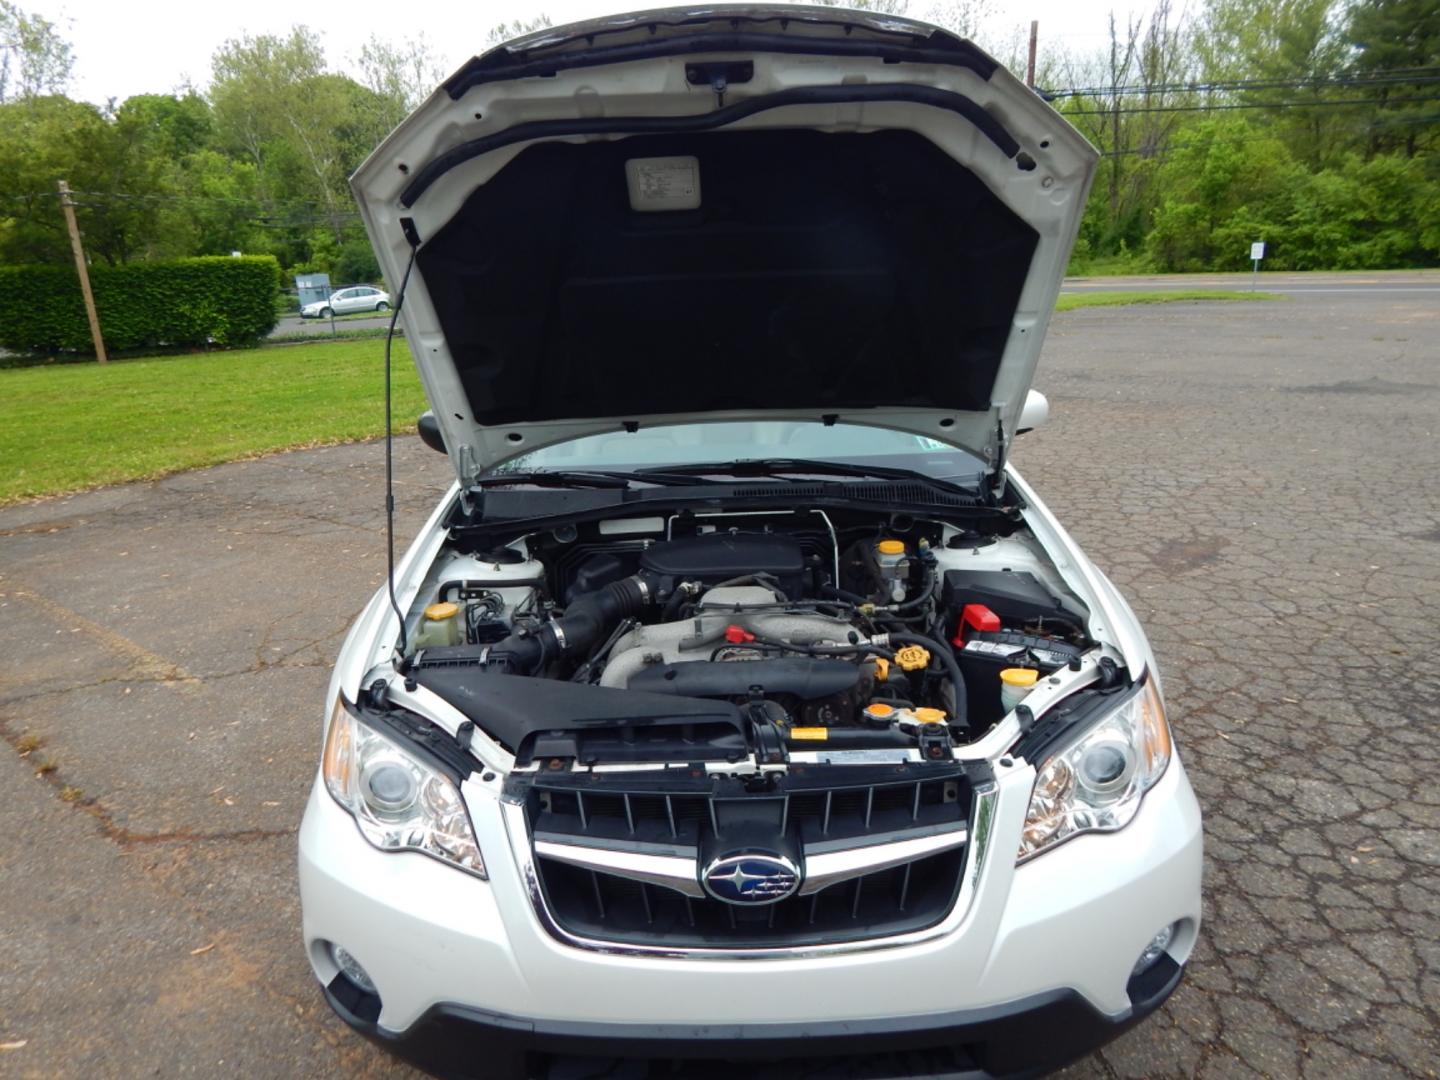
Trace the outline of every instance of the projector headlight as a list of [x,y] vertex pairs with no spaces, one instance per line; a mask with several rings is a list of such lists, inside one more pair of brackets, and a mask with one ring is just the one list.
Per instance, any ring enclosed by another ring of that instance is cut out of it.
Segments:
[[330,795],[354,817],[361,833],[371,844],[384,851],[418,851],[485,878],[485,869],[470,819],[457,786],[449,776],[389,736],[368,725],[337,699],[331,715],[321,770]]
[[1151,680],[1146,680],[1134,693],[1092,723],[1078,738],[1056,751],[1039,766],[1017,858],[1023,861],[1052,847],[1070,837],[1092,831],[1104,832],[1122,829],[1136,814],[1145,792],[1159,780],[1171,760],[1172,744],[1162,701]]

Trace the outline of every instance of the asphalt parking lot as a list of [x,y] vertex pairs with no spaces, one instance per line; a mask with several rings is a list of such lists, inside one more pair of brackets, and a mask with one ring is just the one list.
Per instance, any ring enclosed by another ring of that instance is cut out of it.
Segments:
[[[1162,663],[1176,738],[1207,814],[1207,923],[1188,978],[1163,1012],[1066,1077],[1433,1077],[1440,1073],[1440,413],[1440,304],[1433,290],[1296,294],[1285,302],[1085,309],[1056,318],[1037,385],[1052,397],[1052,424],[1024,438],[1015,458],[1028,479],[1135,604]],[[301,954],[293,837],[318,757],[325,681],[345,628],[383,572],[381,447],[372,444],[305,451],[0,511],[0,827],[0,1075],[21,1077],[178,1076],[406,1076],[328,1014]],[[447,482],[448,464],[410,438],[399,443],[397,487],[402,532],[412,534]]]

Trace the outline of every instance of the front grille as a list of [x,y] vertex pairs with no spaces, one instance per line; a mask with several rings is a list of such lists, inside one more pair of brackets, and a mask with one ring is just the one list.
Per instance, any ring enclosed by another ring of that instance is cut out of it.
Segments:
[[[731,821],[768,822],[798,850],[810,854],[841,848],[888,844],[965,828],[973,786],[964,766],[950,762],[868,767],[797,767],[760,788],[738,780],[689,775],[678,782],[671,773],[542,775],[522,785],[532,839],[611,850],[693,856],[698,867],[702,851],[723,850]],[[607,942],[689,948],[766,948],[849,942],[922,930],[944,919],[955,903],[967,851],[961,846],[836,882],[808,895],[796,895],[766,906],[741,906],[538,855],[535,860],[540,886],[552,918],[567,933]]]

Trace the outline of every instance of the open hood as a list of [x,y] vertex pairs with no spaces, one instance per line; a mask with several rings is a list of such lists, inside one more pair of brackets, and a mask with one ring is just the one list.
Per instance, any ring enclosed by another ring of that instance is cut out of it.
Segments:
[[912,20],[822,8],[782,6],[660,10],[549,29],[492,51],[463,66],[381,144],[351,180],[387,282],[398,287],[414,254],[402,316],[417,367],[462,483],[506,459],[580,436],[675,423],[746,419],[822,420],[893,428],[945,441],[986,459],[998,480],[1026,396],[1098,158],[1092,147],[1036,94],[966,40]]

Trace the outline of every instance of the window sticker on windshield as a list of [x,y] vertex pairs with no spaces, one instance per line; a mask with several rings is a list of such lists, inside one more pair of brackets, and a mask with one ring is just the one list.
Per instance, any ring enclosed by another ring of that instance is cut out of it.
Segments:
[[697,209],[700,205],[700,183],[698,161],[694,156],[667,157],[631,159],[626,162],[626,172],[631,208],[637,211],[646,212]]

